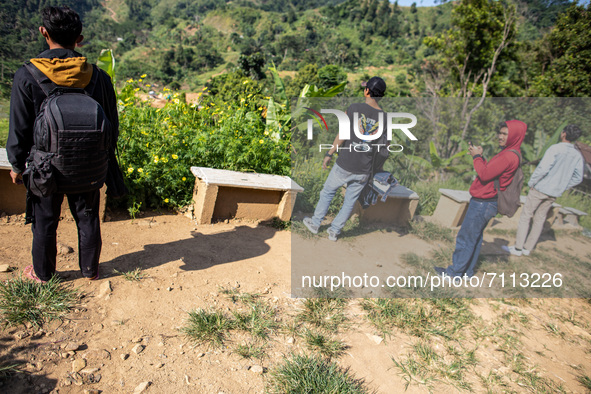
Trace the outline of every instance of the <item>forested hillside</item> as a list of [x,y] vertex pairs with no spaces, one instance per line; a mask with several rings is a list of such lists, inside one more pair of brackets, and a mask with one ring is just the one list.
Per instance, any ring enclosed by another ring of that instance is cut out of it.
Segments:
[[[367,73],[370,67],[386,70],[386,76],[395,80],[397,86],[388,93],[395,96],[427,91],[424,73],[436,75],[447,82],[456,79],[451,51],[458,57],[471,53],[474,61],[469,67],[484,68],[497,37],[494,32],[501,26],[504,12],[513,12],[510,37],[495,66],[497,72],[488,86],[490,94],[499,96],[544,95],[589,95],[589,17],[587,8],[573,6],[566,0],[526,0],[504,4],[480,0],[469,0],[461,11],[451,12],[459,4],[444,3],[436,7],[401,7],[386,0],[280,0],[236,1],[208,0],[86,0],[81,1],[17,0],[0,4],[0,41],[2,94],[6,96],[13,72],[23,61],[37,55],[45,46],[37,30],[40,23],[39,10],[49,4],[68,4],[83,16],[85,41],[80,51],[95,60],[101,49],[113,48],[117,64],[117,80],[121,81],[147,74],[152,80],[176,89],[199,90],[214,75],[239,70],[254,79],[264,79],[266,67],[273,64],[287,76],[289,95],[297,94],[306,83],[319,83],[319,70],[326,66],[338,66],[328,70],[328,79]],[[456,88],[443,82],[440,95],[453,94]],[[479,48],[462,46],[461,40],[469,38]]]

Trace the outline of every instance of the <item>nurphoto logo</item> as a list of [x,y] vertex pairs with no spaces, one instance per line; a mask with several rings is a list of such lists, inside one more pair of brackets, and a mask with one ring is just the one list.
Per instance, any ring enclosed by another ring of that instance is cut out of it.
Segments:
[[[386,140],[391,142],[392,138],[393,130],[400,130],[412,141],[417,141],[416,136],[409,130],[417,124],[417,117],[410,113],[380,112],[376,126],[369,132],[359,125],[363,124],[359,117],[359,115],[356,111],[353,115],[353,131],[356,137],[365,142],[377,141],[381,139],[386,130]],[[321,114],[332,114],[337,117],[339,126],[338,138],[341,140],[351,140],[351,125],[349,117],[345,112],[334,109],[321,109],[320,112],[310,108],[304,107],[318,117],[328,132],[327,122]],[[378,153],[381,148],[385,148],[392,153],[402,152],[403,146],[399,144],[370,143],[363,143],[361,144],[353,144],[346,149],[356,152],[366,152],[376,146]],[[307,139],[312,141],[314,119],[308,119],[307,124]],[[319,151],[333,149],[333,144],[319,144]],[[410,119],[410,123],[399,123],[405,119]],[[337,152],[343,148],[337,146]],[[384,126],[384,114],[386,118],[385,127]]]

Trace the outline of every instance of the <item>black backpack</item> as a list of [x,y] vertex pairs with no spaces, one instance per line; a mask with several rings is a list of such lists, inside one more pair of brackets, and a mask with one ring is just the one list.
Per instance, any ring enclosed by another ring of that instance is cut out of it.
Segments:
[[519,158],[519,166],[516,171],[511,182],[504,191],[500,191],[500,184],[498,178],[494,180],[494,185],[497,192],[498,213],[511,217],[512,217],[521,205],[520,196],[524,181],[524,175],[521,168],[522,158],[518,151],[514,150],[510,150],[510,152],[514,152]]
[[91,97],[97,83],[99,70],[93,65],[93,76],[86,90],[75,88],[60,87],[54,83],[33,64],[27,62],[25,66],[37,82],[47,97],[43,102],[34,123],[34,144],[29,156],[25,173],[28,188],[34,194],[41,197],[46,197],[54,193],[74,194],[91,192],[102,187],[106,178],[108,167],[108,153],[111,135],[111,125],[101,105]]

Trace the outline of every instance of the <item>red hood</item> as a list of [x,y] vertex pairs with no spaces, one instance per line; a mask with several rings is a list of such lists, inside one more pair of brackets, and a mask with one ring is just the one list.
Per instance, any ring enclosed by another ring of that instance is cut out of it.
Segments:
[[507,150],[513,149],[520,152],[520,147],[524,139],[527,130],[527,126],[524,122],[517,120],[511,120],[504,122],[507,124],[508,130],[507,145],[502,149]]

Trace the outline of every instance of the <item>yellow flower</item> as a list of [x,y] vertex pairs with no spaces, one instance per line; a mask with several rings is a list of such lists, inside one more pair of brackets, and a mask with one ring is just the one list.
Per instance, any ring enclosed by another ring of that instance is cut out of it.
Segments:
[[180,102],[180,100],[178,99],[174,99],[174,103],[177,104],[181,103]]
[[182,181],[186,181],[186,177],[182,177]]
[[135,88],[134,91],[136,91],[136,92],[140,90],[140,88]]
[[264,143],[264,141],[265,140],[261,139],[259,141],[260,144]]
[[144,78],[148,75],[144,74],[143,74],[139,77],[142,78]]
[[172,158],[176,160],[178,159],[178,155],[174,154],[172,154]]
[[269,134],[267,130],[266,132],[265,130],[264,135],[268,135]]
[[159,161],[158,157],[157,159],[156,157],[154,160],[154,163],[158,163]]
[[129,79],[125,82],[130,83],[131,83],[135,80],[132,79]]
[[248,83],[250,81],[246,80],[243,82],[243,85]]
[[143,173],[143,168],[139,168],[136,170],[140,173]]
[[165,203],[169,203],[169,199],[167,197],[164,201]]
[[165,92],[171,90],[166,87],[164,87],[163,90]]
[[147,87],[148,87],[152,86],[149,84],[144,85]]
[[131,173],[135,170],[131,167],[129,167],[127,171],[129,172],[127,173]]

